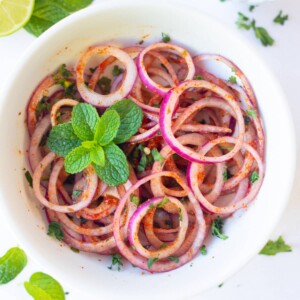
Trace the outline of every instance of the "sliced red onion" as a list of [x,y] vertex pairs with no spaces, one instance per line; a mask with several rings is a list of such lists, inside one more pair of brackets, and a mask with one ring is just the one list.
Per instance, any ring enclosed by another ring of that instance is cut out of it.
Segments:
[[77,105],[79,102],[75,100],[69,99],[61,99],[52,106],[50,115],[51,119],[51,124],[52,126],[56,126],[57,124],[57,114],[59,111],[61,107],[65,106],[69,106],[73,107]]

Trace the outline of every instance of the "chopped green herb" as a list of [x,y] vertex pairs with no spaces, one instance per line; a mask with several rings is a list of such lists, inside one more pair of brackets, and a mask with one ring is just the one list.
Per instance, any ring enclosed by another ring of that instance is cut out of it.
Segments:
[[240,12],[238,12],[238,20],[236,22],[237,27],[241,29],[242,28],[247,29],[245,30],[249,30],[251,28],[251,24],[248,23],[249,19],[249,18]]
[[169,256],[168,259],[175,262],[175,263],[179,263],[179,258],[176,256]]
[[237,84],[237,80],[235,76],[230,76],[229,79],[230,82],[234,84]]
[[130,201],[136,205],[137,207],[139,205],[140,201],[139,197],[133,194],[131,194],[130,197]]
[[24,251],[18,247],[15,247],[10,249],[1,257],[0,258],[0,285],[5,284],[11,281],[12,280],[23,270],[27,263],[27,259],[26,255]]
[[83,190],[73,190],[72,193],[72,195],[74,199],[78,199],[78,197],[82,194]]
[[251,117],[255,118],[256,116],[257,115],[255,110],[253,109],[248,109],[250,110],[246,110],[247,115]]
[[223,179],[223,181],[226,181],[228,178],[227,174],[227,170],[226,170],[222,173]]
[[233,73],[236,73],[236,69],[234,68],[231,69]]
[[152,269],[151,268],[153,264],[154,263],[160,258],[149,258],[147,263],[148,269]]
[[281,25],[285,25],[284,24],[288,19],[288,15],[283,15],[283,13],[281,9],[280,11],[273,21],[273,22]]
[[80,252],[79,249],[72,247],[69,248],[75,253],[79,253]]
[[222,283],[217,286],[220,288],[225,284],[223,283]]
[[256,7],[256,5],[250,5],[249,7],[249,11],[252,12]]
[[244,116],[244,119],[245,125],[248,125],[251,120],[249,117],[250,116]]
[[201,254],[203,255],[207,255],[207,250],[205,245],[202,245],[200,249]]
[[224,240],[228,239],[228,236],[224,235],[223,232],[223,228],[224,222],[219,216],[213,221],[212,226],[212,235]]
[[147,159],[146,154],[143,153],[139,162],[138,167],[137,169],[139,173],[145,171],[147,163]]
[[269,240],[262,250],[258,254],[273,256],[280,252],[291,252],[292,250],[291,246],[286,244],[281,235],[276,241]]
[[63,79],[69,79],[72,75],[72,73],[66,68],[66,64],[61,64],[57,71],[57,72],[52,75],[52,78],[55,82],[60,83],[59,81]]
[[180,207],[178,208],[179,220],[181,223],[183,219],[182,218],[182,211]]
[[104,76],[102,77],[98,80],[98,85],[103,95],[106,95],[110,93],[111,87],[111,79],[110,79],[107,77]]
[[27,170],[25,173],[25,177],[30,187],[33,187],[33,180],[31,175],[29,171]]
[[53,221],[54,222],[50,222],[48,226],[48,230],[47,234],[56,238],[57,240],[62,241],[64,238],[64,233],[61,228],[61,224]]
[[37,116],[40,114],[45,112],[49,112],[50,110],[50,103],[49,105],[48,100],[49,98],[47,96],[43,96],[39,102],[38,103],[35,111]]
[[252,184],[259,179],[259,175],[258,175],[257,171],[255,171],[251,174],[250,179],[251,184]]
[[184,197],[183,196],[180,200],[181,203],[183,204],[187,204],[188,202],[188,198]]
[[171,40],[169,35],[165,33],[162,32],[162,41],[166,43],[169,42],[171,41],[169,40]]
[[112,72],[113,76],[115,76],[115,77],[123,73],[125,71],[123,69],[119,68],[119,66],[118,65],[114,65]]
[[121,270],[121,266],[123,266],[122,257],[118,254],[113,254],[112,257],[112,263],[110,267],[107,268],[111,270],[113,269],[113,266],[117,266],[117,270],[119,271]]
[[159,161],[163,162],[164,160],[163,156],[162,156],[156,148],[152,149],[151,152],[152,156],[155,161]]
[[194,80],[205,80],[205,78],[203,76],[199,75],[194,75]]
[[167,247],[168,245],[166,243],[162,243],[159,247],[159,249],[163,249]]
[[155,206],[152,202],[149,206],[149,209],[151,209],[155,208]]
[[162,208],[166,203],[170,202],[170,201],[165,195],[161,202],[157,205],[157,208]]

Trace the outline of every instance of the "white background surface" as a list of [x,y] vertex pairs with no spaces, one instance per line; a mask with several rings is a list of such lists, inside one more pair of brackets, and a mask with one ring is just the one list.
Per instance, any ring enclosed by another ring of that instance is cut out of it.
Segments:
[[[237,18],[237,12],[240,11],[256,19],[259,26],[264,26],[276,41],[275,46],[264,48],[251,32],[241,31],[260,52],[281,83],[287,97],[294,119],[297,136],[300,136],[300,96],[298,91],[300,83],[300,1],[294,0],[280,0],[260,5],[251,14],[248,10],[248,5],[228,2],[221,2],[217,0],[173,0],[175,6],[177,2],[183,2],[187,5],[204,12],[226,23],[236,30],[235,22]],[[216,287],[192,299],[206,300],[227,299],[259,300],[264,299],[281,300],[300,299],[300,201],[300,171],[297,171],[294,187],[288,207],[270,239],[276,239],[280,235],[284,236],[285,241],[292,246],[293,252],[279,254],[273,257],[258,255],[239,272],[231,278],[225,281],[222,287]],[[17,63],[18,59],[24,51],[35,39],[25,31],[21,30],[11,36],[0,39],[0,102],[1,100],[1,90],[4,86],[7,75]],[[22,273],[14,280],[8,284],[0,286],[0,299],[13,300],[31,299],[23,287],[23,282],[28,280],[31,274],[37,271],[48,272],[29,258],[29,263]],[[11,247],[18,245],[18,241],[14,239],[9,230],[0,219],[0,257]],[[289,14],[289,19],[284,26],[275,25],[272,21],[280,9]],[[72,286],[67,286],[61,282],[65,290],[70,293],[66,296],[66,300],[91,300],[72,291]],[[280,159],[284,159],[284,146],[278,140],[278,147],[282,148],[283,155]],[[278,175],[285,181],[285,176],[278,171]],[[102,0],[95,0],[93,5],[100,4]],[[270,102],[270,108],[272,111],[272,99],[264,99]],[[23,83],[17,82],[15,88]],[[99,291],[99,299],[101,299],[101,291]],[[280,122],[280,114],[277,121]]]

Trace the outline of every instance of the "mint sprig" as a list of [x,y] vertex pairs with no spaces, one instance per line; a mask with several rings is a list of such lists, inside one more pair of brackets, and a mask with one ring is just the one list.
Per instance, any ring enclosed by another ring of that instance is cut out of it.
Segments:
[[133,102],[128,99],[123,99],[115,104],[105,111],[100,118],[97,111],[92,105],[84,103],[79,103],[73,108],[71,121],[67,123],[57,125],[52,128],[47,142],[49,149],[59,155],[65,157],[65,171],[71,174],[79,173],[92,163],[100,179],[112,186],[118,185],[127,181],[129,174],[129,170],[126,157],[122,150],[116,145],[127,141],[132,135],[136,133],[141,124],[143,116],[142,110]]

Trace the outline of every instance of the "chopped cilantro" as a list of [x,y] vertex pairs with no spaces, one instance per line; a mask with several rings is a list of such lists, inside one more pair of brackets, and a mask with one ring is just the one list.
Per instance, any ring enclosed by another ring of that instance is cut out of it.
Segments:
[[249,11],[252,12],[256,7],[256,5],[250,5],[249,7]]
[[152,158],[153,156],[154,161],[162,161],[160,162],[164,161],[164,158],[163,157],[156,148],[155,148],[151,150]]
[[224,222],[219,216],[213,221],[212,226],[212,235],[213,235],[219,238],[224,240],[228,239],[228,236],[224,235],[223,232],[223,228]]
[[72,195],[74,199],[78,199],[78,198],[81,194],[83,191],[84,190],[73,190],[72,193]]
[[255,118],[256,116],[257,115],[255,110],[253,109],[248,109],[250,110],[246,110],[247,115],[251,117]]
[[25,177],[28,182],[29,186],[32,187],[33,187],[33,180],[31,175],[29,171],[27,170],[25,173]]
[[230,82],[234,84],[237,84],[237,80],[235,76],[230,76],[229,79]]
[[137,207],[139,205],[140,201],[139,197],[133,194],[131,194],[130,197],[130,201],[136,205]]
[[161,202],[157,205],[157,208],[162,208],[166,203],[170,202],[170,201],[165,195]]
[[125,71],[123,69],[119,68],[119,66],[118,65],[114,65],[112,72],[113,76],[115,76],[115,77],[123,73]]
[[162,32],[162,41],[166,43],[169,42],[171,41],[169,40],[171,40],[169,35],[165,33]]
[[168,245],[166,243],[162,243],[159,247],[159,249],[163,249],[167,247]]
[[112,257],[112,262],[111,266],[108,267],[108,269],[112,270],[115,265],[117,266],[117,270],[119,271],[121,270],[121,266],[123,266],[122,257],[118,254],[113,254]]
[[259,179],[259,175],[258,175],[257,171],[254,171],[250,176],[250,180],[251,184],[252,184]]
[[194,80],[205,80],[205,78],[203,76],[199,75],[195,75],[194,78]]
[[201,254],[203,255],[207,255],[207,250],[205,245],[202,245],[200,249]]
[[175,263],[179,263],[179,258],[176,256],[169,256],[168,259],[175,262]]
[[54,222],[50,222],[48,226],[48,230],[47,234],[56,238],[57,240],[62,241],[64,238],[64,234],[61,228],[61,224],[53,221]]
[[280,252],[291,252],[292,250],[291,246],[286,244],[281,235],[280,237],[275,241],[269,240],[262,250],[259,253],[259,254],[272,256],[275,255]]
[[155,258],[149,258],[147,263],[148,269],[152,269],[151,268],[153,264],[154,263],[160,258],[157,257]]
[[108,78],[104,76],[100,78],[98,82],[98,85],[102,93],[105,95],[109,94],[111,89],[111,79]]
[[182,211],[180,207],[179,207],[178,211],[179,217],[179,221],[182,222]]
[[283,13],[281,9],[280,11],[273,21],[273,22],[281,25],[285,25],[284,24],[288,19],[288,15],[284,15],[281,13]]

